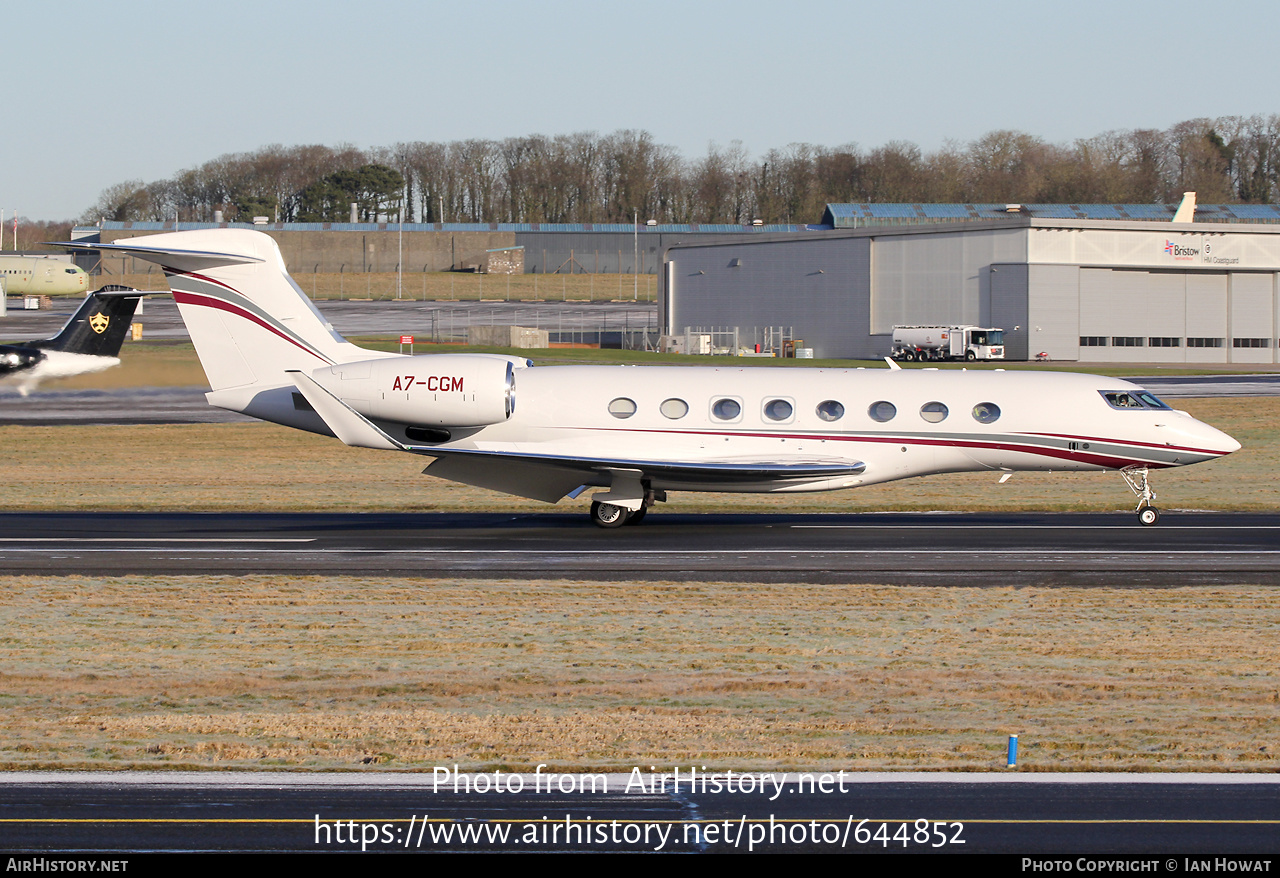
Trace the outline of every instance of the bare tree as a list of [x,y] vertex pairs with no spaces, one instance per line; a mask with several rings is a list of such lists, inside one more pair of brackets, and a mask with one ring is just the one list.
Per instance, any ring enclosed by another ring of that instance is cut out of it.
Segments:
[[1244,202],[1266,203],[1277,198],[1277,187],[1280,183],[1280,117],[1273,115],[1268,117],[1256,116],[1244,119],[1219,120],[1219,129],[1227,129],[1232,160],[1231,175],[1237,196]]
[[[703,157],[687,162],[674,148],[656,143],[649,132],[635,129],[550,136],[534,134],[497,141],[474,139],[448,143],[413,141],[364,151],[350,145],[267,146],[253,152],[224,155],[156,182],[128,181],[106,189],[83,219],[209,221],[219,209],[227,219],[246,220],[257,214],[294,222],[303,216],[303,200],[340,198],[341,185],[327,196],[314,186],[376,164],[398,174],[408,198],[405,214],[425,222],[630,222],[637,215],[666,222],[725,223],[814,221],[830,201],[925,202],[1171,202],[1187,190],[1197,190],[1201,202],[1268,202],[1280,195],[1280,116],[1189,119],[1166,130],[1111,131],[1061,147],[1019,131],[993,131],[967,144],[952,142],[925,156],[917,145],[896,140],[864,153],[854,144],[831,148],[800,143],[768,150],[756,161],[737,140],[725,149],[712,142]],[[403,207],[380,196],[373,215],[399,212]],[[331,215],[338,209],[331,203],[320,212]]]

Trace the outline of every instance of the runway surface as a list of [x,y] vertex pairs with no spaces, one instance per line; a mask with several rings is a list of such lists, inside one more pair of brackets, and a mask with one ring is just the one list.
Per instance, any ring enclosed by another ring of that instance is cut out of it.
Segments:
[[[1158,396],[1169,399],[1200,397],[1247,397],[1280,395],[1280,374],[1258,374],[1252,375],[1147,376],[1128,379],[1154,392]],[[1088,371],[1087,364],[1082,364],[1081,371]]]
[[[568,851],[948,853],[1127,855],[1133,860],[1160,858],[1151,871],[1189,871],[1186,861],[1165,855],[1273,854],[1280,821],[1280,780],[1273,776],[1217,775],[852,774],[768,775],[747,772],[690,779],[687,764],[606,776],[492,773],[455,778],[437,774],[149,774],[0,774],[0,814],[7,851],[47,851],[65,855],[80,851]],[[679,789],[671,777],[680,768]]]
[[0,565],[9,573],[70,574],[291,574],[429,577],[568,578],[604,581],[653,580],[879,583],[911,585],[1159,585],[1280,583],[1280,514],[1166,512],[1158,527],[1141,528],[1132,514],[878,514],[822,515],[678,514],[655,511],[641,525],[605,531],[591,525],[585,512],[528,514],[271,514],[17,513],[0,515]]
[[32,426],[111,424],[254,423],[258,419],[210,406],[206,399],[207,387],[136,387],[108,390],[82,390],[38,391],[25,397],[12,390],[0,390],[0,424],[16,424]]

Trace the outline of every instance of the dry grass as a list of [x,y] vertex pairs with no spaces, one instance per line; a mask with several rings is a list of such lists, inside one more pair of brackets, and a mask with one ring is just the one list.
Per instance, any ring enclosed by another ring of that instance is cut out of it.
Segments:
[[10,578],[3,579],[0,763],[9,768],[200,767],[429,768],[436,764],[526,770],[543,761],[562,768],[609,769],[693,763],[711,768],[992,769],[1000,765],[1006,734],[1019,733],[1028,770],[1277,770],[1279,591],[1254,587],[1142,589],[896,588],[857,586],[370,580],[342,578]]
[[126,343],[120,357],[120,364],[104,371],[46,381],[40,385],[40,392],[52,391],[149,387],[198,387],[209,389],[206,377],[190,343],[166,344]]
[[[7,450],[12,477],[0,494],[0,510],[242,510],[581,511],[585,502],[566,501],[557,507],[422,476],[426,458],[349,448],[334,440],[267,424],[224,425],[104,426],[91,428],[93,454],[83,454],[86,427],[0,426],[0,441]],[[946,475],[832,493],[763,495],[674,493],[657,511],[824,512],[942,509],[951,510],[1048,510],[1107,511],[1132,509],[1132,496],[1115,473],[1021,473],[1002,486],[989,474]],[[1179,405],[1240,439],[1245,448],[1223,460],[1155,474],[1161,507],[1230,510],[1271,510],[1280,506],[1280,492],[1273,475],[1280,470],[1280,447],[1273,426],[1280,421],[1280,398],[1183,400]]]

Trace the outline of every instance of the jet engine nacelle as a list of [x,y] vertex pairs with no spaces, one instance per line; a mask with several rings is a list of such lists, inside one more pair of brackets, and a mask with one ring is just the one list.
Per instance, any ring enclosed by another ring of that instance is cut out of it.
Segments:
[[29,369],[33,366],[46,358],[40,350],[24,348],[17,346],[0,346],[0,375],[5,375]]
[[508,358],[480,355],[444,354],[386,358],[346,363],[316,370],[311,374],[316,382],[355,410],[368,417],[412,425],[448,427],[477,427],[499,423],[510,417],[515,407],[514,362]]

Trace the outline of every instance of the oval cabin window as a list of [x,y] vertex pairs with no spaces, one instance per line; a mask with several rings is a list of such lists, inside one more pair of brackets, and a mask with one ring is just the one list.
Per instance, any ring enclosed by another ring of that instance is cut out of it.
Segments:
[[932,423],[938,423],[944,420],[948,416],[949,411],[946,405],[940,402],[930,402],[922,406],[920,412],[921,417],[927,422]]
[[633,400],[624,397],[615,399],[610,402],[608,408],[609,413],[616,418],[623,419],[629,418],[635,414],[637,410],[637,405]]
[[974,406],[972,413],[974,419],[983,424],[989,424],[994,422],[1000,417],[1001,411],[996,404],[988,402],[983,402]]
[[764,407],[764,413],[767,418],[774,421],[785,421],[791,418],[793,413],[793,406],[789,401],[782,399],[774,399],[768,401]]
[[684,417],[687,413],[689,408],[687,403],[681,399],[671,398],[662,402],[659,408],[661,414],[670,419],[678,419]]
[[723,398],[715,401],[712,407],[712,413],[715,418],[728,421],[737,419],[741,413],[741,404],[736,400],[728,398]]
[[818,404],[816,408],[816,413],[820,419],[830,422],[838,420],[843,417],[845,411],[844,407],[840,402],[832,400],[827,400]]
[[887,401],[879,401],[874,403],[869,407],[868,412],[869,416],[875,421],[883,423],[892,420],[896,415],[896,406]]

